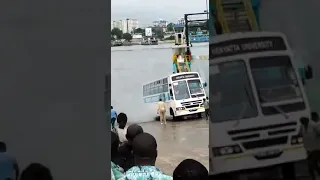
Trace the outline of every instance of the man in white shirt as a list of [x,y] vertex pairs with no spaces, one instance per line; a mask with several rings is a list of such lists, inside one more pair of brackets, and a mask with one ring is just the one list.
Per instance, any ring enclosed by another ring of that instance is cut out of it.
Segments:
[[120,144],[121,143],[122,143],[128,140],[126,139],[127,127],[127,115],[124,113],[120,113],[117,118],[118,127],[116,127],[116,131],[119,137]]
[[308,165],[310,176],[313,178],[311,179],[316,180],[315,171],[320,175],[320,168],[318,164],[320,156],[319,157],[320,147],[320,130],[319,117],[315,116],[314,112],[313,114],[312,112],[312,120],[314,120],[310,122],[308,118],[301,118],[300,121],[303,126],[303,136],[304,146],[307,151],[308,155]]
[[165,104],[160,97],[158,104],[158,107],[157,112],[160,116],[160,121],[162,125],[163,123],[166,124],[166,108]]
[[205,110],[205,112],[206,120],[210,119],[209,118],[209,99],[207,96],[205,100],[204,98],[204,105],[203,103]]

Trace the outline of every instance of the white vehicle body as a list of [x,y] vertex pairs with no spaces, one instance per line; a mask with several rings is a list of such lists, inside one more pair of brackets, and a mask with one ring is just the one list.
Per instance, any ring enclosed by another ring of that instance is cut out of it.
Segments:
[[143,98],[145,103],[155,103],[159,102],[160,97],[166,104],[167,110],[165,115],[176,117],[189,115],[202,113],[205,111],[203,105],[203,101],[206,97],[205,91],[203,85],[200,75],[196,72],[184,72],[170,75],[164,78],[159,79],[143,85]]
[[293,55],[286,38],[283,34],[272,32],[250,32],[244,33],[225,34],[218,36],[211,40],[209,53],[210,79],[210,140],[209,144],[210,162],[210,174],[219,174],[251,169],[260,168],[284,163],[300,161],[306,159],[306,152],[303,146],[301,134],[301,127],[299,119],[302,117],[306,117],[310,118],[310,109],[308,100],[296,67],[293,62]]

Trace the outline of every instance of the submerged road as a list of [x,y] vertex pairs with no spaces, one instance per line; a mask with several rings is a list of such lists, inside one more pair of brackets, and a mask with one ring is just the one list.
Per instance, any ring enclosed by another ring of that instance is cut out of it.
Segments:
[[209,137],[209,126],[208,122],[204,119],[189,119],[191,120],[175,121],[167,121],[167,125],[161,125],[159,121],[156,121],[144,123],[141,124],[145,132],[152,134],[157,140],[158,146],[158,156],[156,164],[161,170],[170,175],[172,174],[176,166],[182,161],[187,158],[194,159],[200,162],[208,168],[209,168],[209,153],[208,149]]

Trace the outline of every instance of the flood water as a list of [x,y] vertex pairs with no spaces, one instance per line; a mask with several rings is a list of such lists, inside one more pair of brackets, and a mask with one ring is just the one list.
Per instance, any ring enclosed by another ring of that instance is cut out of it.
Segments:
[[[202,119],[188,118],[190,119],[176,122],[168,121],[166,125],[161,125],[158,121],[154,121],[154,117],[157,116],[156,109],[156,104],[144,104],[142,97],[142,85],[149,82],[162,78],[168,75],[172,74],[172,44],[163,44],[155,46],[131,46],[113,47],[111,55],[111,71],[112,75],[111,80],[111,105],[116,109],[118,113],[123,112],[127,114],[128,118],[128,124],[137,123],[141,124],[145,132],[152,134],[157,140],[158,146],[158,156],[156,164],[160,169],[166,173],[171,175],[175,167],[183,160],[187,158],[196,159],[208,168],[209,164],[208,160],[209,158],[208,146],[209,140],[209,126],[206,120]],[[192,70],[199,72],[202,77],[207,83],[209,78],[208,65],[208,61],[204,60],[200,60],[192,63]],[[191,50],[193,55],[199,56],[202,55],[208,55],[208,43],[203,43],[199,44],[194,44]]]
[[[125,112],[128,116],[130,122],[145,122],[152,121],[156,115],[156,106],[153,104],[144,104],[142,97],[142,85],[155,80],[166,77],[172,73],[172,48],[173,44],[163,44],[155,46],[130,46],[112,47],[111,60],[111,105],[119,112]],[[208,83],[209,77],[208,60],[200,60],[192,63],[192,70],[199,72],[202,78]],[[191,50],[193,55],[208,55],[208,43],[193,44]],[[207,93],[208,89],[206,89]]]

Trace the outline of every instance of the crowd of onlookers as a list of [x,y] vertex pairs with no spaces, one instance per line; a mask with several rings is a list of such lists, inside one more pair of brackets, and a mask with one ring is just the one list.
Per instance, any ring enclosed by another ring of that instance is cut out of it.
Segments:
[[144,131],[140,125],[136,124],[127,125],[127,116],[123,113],[117,114],[117,123],[111,131],[111,168],[112,180],[172,180],[204,180],[208,179],[208,171],[204,165],[193,159],[184,159],[175,169],[172,176],[168,175],[163,172],[155,165],[158,154],[157,149],[158,147],[156,139],[150,134]]

